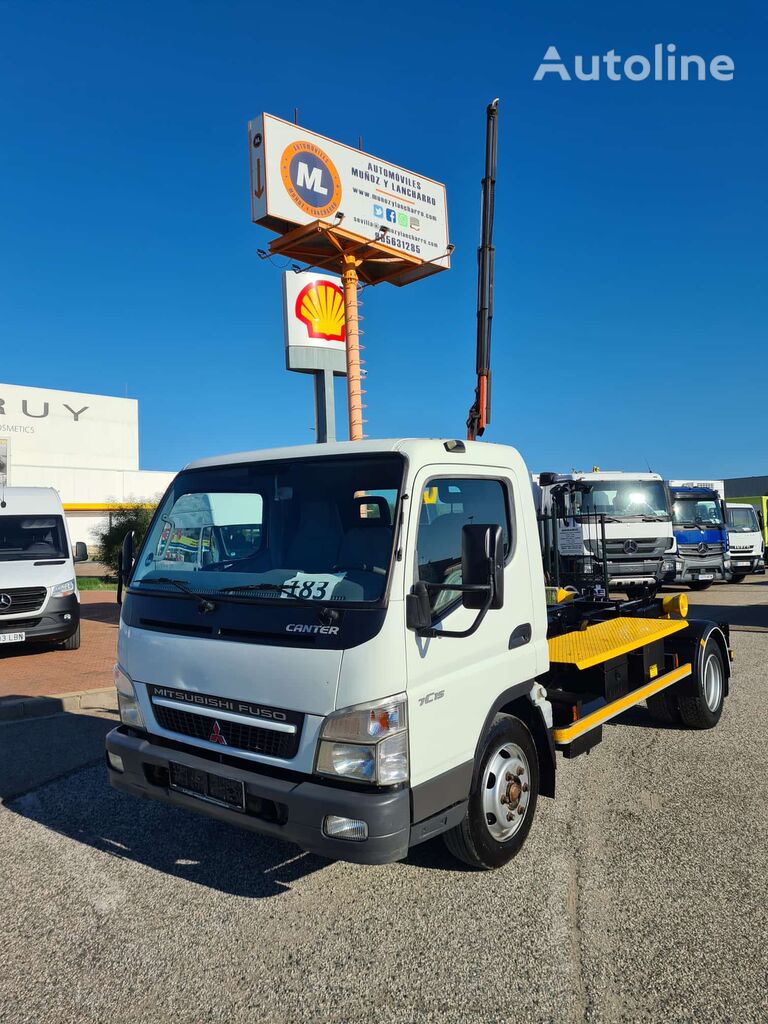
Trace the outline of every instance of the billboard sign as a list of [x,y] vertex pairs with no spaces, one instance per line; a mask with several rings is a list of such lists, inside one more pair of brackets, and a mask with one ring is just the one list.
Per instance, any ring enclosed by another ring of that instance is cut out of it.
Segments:
[[382,244],[397,253],[407,255],[442,268],[450,267],[446,196],[444,185],[351,147],[338,143],[268,114],[263,114],[249,123],[252,220],[282,234],[296,227],[319,221],[338,226],[367,240],[381,239],[381,230],[386,229]]

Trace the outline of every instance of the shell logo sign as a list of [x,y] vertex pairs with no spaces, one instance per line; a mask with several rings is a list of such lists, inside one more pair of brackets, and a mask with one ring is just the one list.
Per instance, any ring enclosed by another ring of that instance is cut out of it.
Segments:
[[295,317],[305,325],[309,339],[320,339],[344,344],[346,339],[343,294],[339,285],[332,280],[313,280],[300,290],[295,303]]

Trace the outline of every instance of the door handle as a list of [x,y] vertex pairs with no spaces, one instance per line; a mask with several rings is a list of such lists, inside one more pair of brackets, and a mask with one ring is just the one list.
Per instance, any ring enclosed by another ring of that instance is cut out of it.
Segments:
[[532,635],[532,628],[530,623],[525,623],[517,627],[511,634],[508,647],[511,650],[526,645],[531,641]]

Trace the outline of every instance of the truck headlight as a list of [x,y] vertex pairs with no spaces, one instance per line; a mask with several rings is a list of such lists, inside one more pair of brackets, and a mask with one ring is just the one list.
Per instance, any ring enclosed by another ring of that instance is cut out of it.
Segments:
[[113,670],[114,680],[117,691],[120,716],[122,723],[128,726],[144,730],[146,728],[141,710],[136,695],[134,686],[129,676],[116,664]]
[[356,706],[329,715],[322,727],[315,771],[321,774],[347,778],[379,785],[389,785],[407,781],[409,777],[407,714],[407,699],[404,693],[385,700]]
[[75,593],[76,587],[76,581],[72,579],[65,582],[54,585],[51,590],[51,597],[59,597],[61,598],[70,596]]

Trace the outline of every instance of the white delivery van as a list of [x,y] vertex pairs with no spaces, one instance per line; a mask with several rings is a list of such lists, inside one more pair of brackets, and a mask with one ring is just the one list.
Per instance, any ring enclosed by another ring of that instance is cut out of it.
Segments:
[[0,646],[25,643],[63,643],[64,649],[73,650],[80,646],[80,605],[74,567],[74,563],[88,558],[86,545],[79,541],[72,550],[60,497],[54,489],[39,487],[7,487],[0,490]]
[[728,502],[726,508],[726,518],[731,556],[731,582],[740,582],[749,574],[763,575],[765,571],[764,554],[764,543],[757,514],[752,504]]

